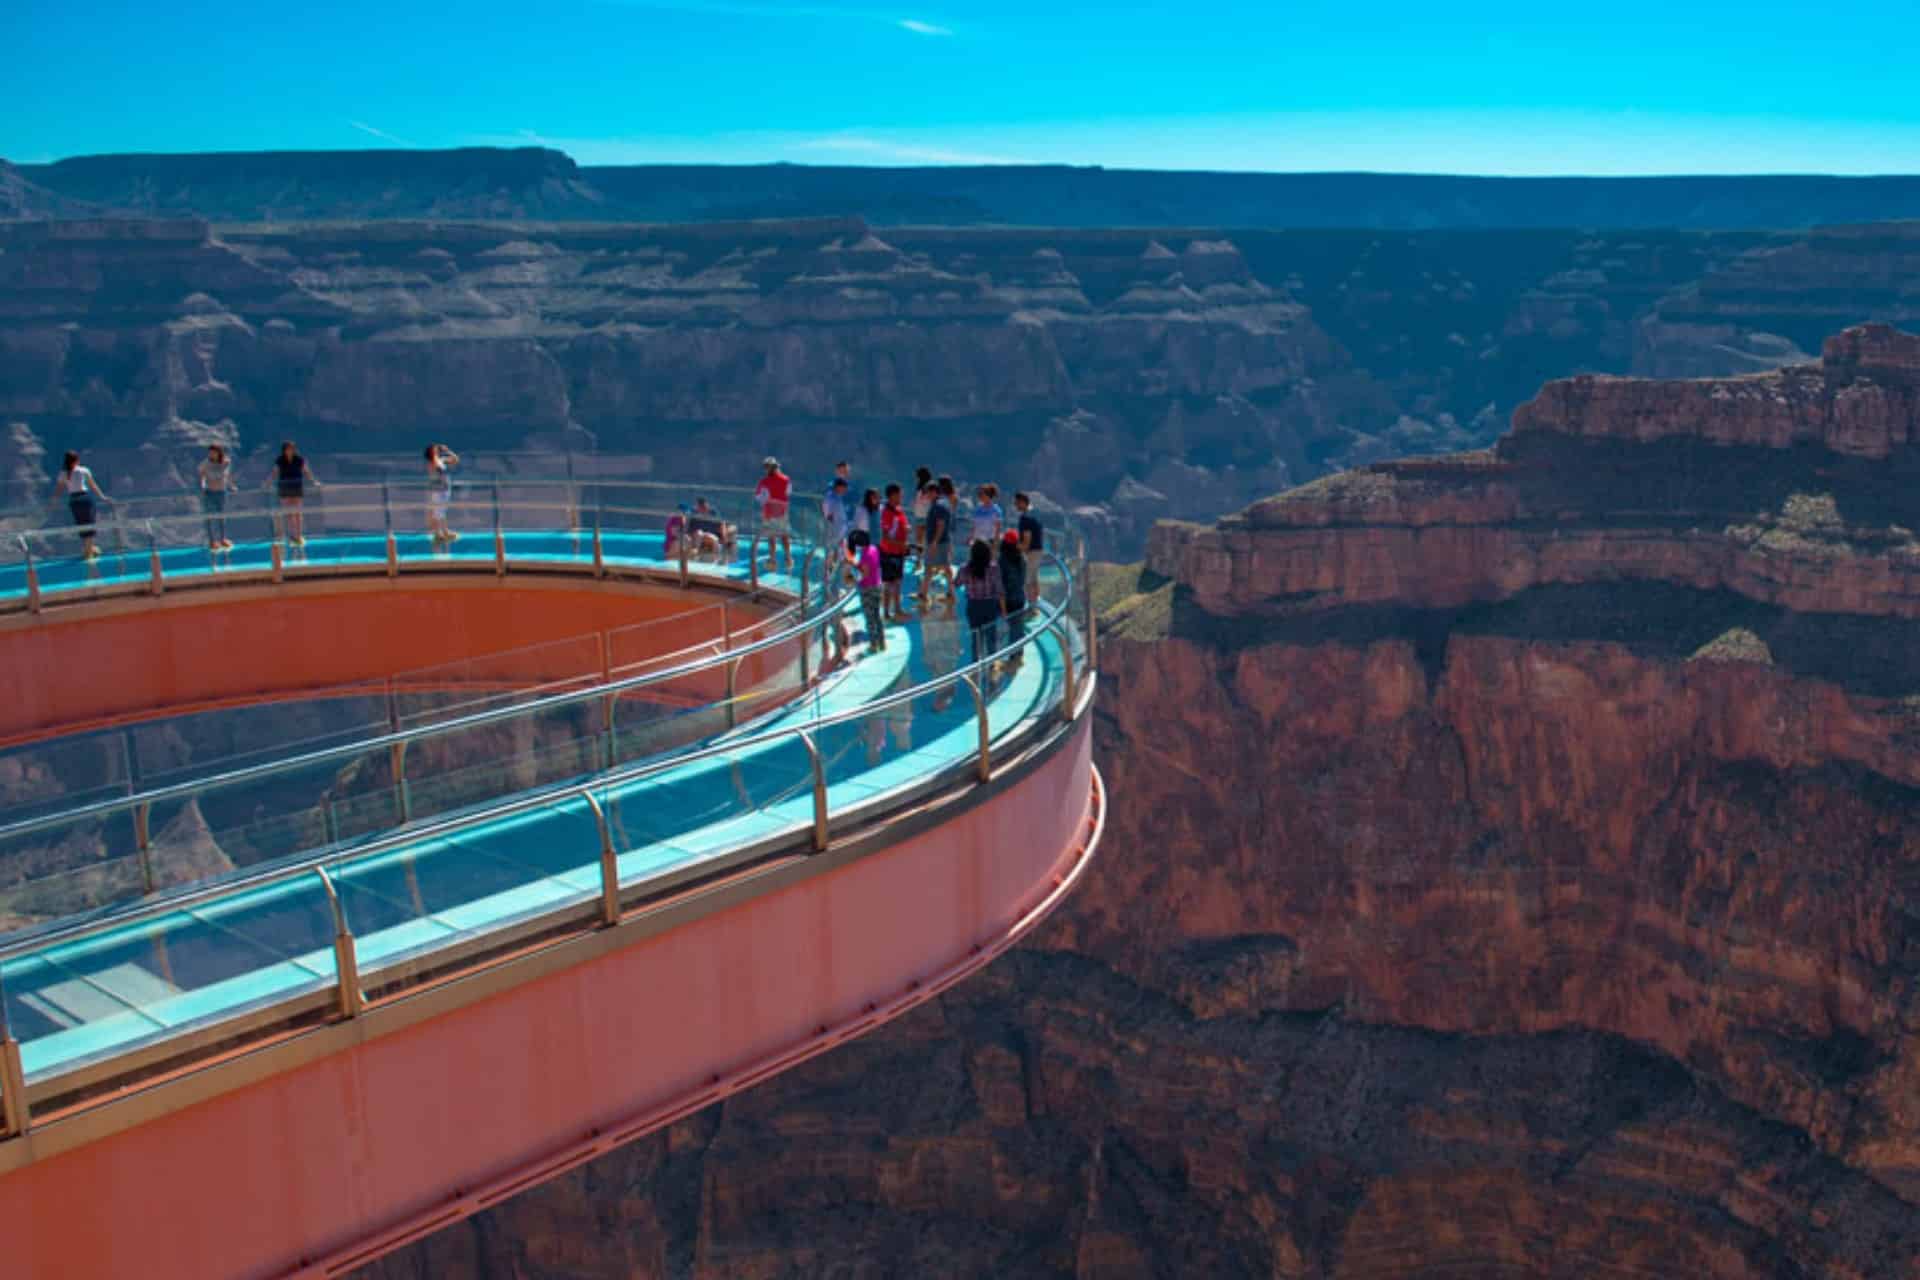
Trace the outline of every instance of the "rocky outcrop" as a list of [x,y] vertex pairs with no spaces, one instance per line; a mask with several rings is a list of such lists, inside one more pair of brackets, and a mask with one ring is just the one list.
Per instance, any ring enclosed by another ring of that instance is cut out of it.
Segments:
[[1708,270],[1698,280],[1673,291],[1637,322],[1633,372],[1652,376],[1705,376],[1768,369],[1805,361],[1820,351],[1823,338],[1843,326],[1870,320],[1910,326],[1920,321],[1920,224],[1895,222],[1869,226],[1822,228],[1786,243],[1761,244]]
[[[924,1012],[372,1268],[384,1280],[461,1272],[537,1275],[1106,1274],[1854,1277],[1920,1277],[1920,634],[1903,590],[1857,590],[1920,513],[1911,485],[1884,479],[1909,463],[1915,340],[1867,327],[1834,338],[1823,366],[1735,381],[1665,384],[1583,379],[1547,387],[1488,454],[1374,467],[1300,488],[1211,527],[1161,526],[1149,565],[1105,572],[1098,749],[1113,808],[1095,873],[1034,943]],[[1780,492],[1815,494],[1826,516],[1802,519]],[[1855,402],[1882,406],[1837,434],[1828,426]]]
[[1363,468],[1254,505],[1212,529],[1169,527],[1158,530],[1150,561],[1156,571],[1181,578],[1206,610],[1297,616],[1330,607],[1452,608],[1508,600],[1538,588],[1636,582],[1732,593],[1758,608],[1897,619],[1920,618],[1920,501],[1913,496],[1911,432],[1920,420],[1920,342],[1882,326],[1865,326],[1829,340],[1824,363],[1750,377],[1661,383],[1587,376],[1550,385],[1515,414],[1513,432],[1487,453]]

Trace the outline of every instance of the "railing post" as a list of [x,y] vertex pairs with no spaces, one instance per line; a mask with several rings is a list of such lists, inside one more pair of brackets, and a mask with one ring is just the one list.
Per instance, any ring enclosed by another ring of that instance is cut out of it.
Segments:
[[156,597],[164,593],[163,570],[157,544],[157,535],[150,520],[146,522],[150,549],[150,593]]
[[977,766],[976,771],[978,780],[983,783],[990,780],[992,768],[990,728],[986,700],[979,680],[973,675],[963,675],[963,679],[971,693],[975,704],[978,732]]
[[803,730],[796,733],[810,755],[814,806],[814,819],[812,839],[814,851],[825,851],[829,842],[828,800],[823,757],[811,734]]
[[334,951],[336,962],[339,1010],[342,1017],[350,1019],[359,1016],[365,1006],[365,996],[359,985],[355,941],[347,923],[342,905],[329,875],[324,867],[316,867],[315,872],[320,879],[329,902],[334,921]]
[[282,542],[277,539],[270,544],[271,576],[273,583],[280,583],[284,581],[284,560],[282,546]]
[[[618,695],[609,693],[602,696],[603,707],[605,768],[612,769],[616,761],[615,718]],[[611,642],[609,633],[604,629],[598,633],[600,653],[600,682],[603,686],[612,684],[611,659]]]
[[494,531],[496,576],[504,577],[507,571],[507,562],[503,531],[497,524]]
[[750,541],[750,548],[748,562],[750,586],[757,597],[760,585],[759,580],[759,569],[757,557],[757,551],[761,535],[757,530]]
[[573,454],[570,448],[565,456],[566,468],[566,503],[570,531],[577,534],[580,528],[578,494]]
[[393,520],[391,502],[390,477],[383,474],[381,481],[382,506],[383,514],[383,527],[388,536],[389,548],[393,543]]
[[138,857],[141,873],[144,893],[150,895],[154,892],[155,882],[151,863],[150,814],[150,803],[142,803],[134,806],[132,812]]
[[737,726],[737,710],[736,701],[737,673],[740,660],[736,659],[726,665],[726,682],[725,687],[727,728],[731,729]]
[[606,577],[601,527],[599,510],[595,509],[592,533],[592,550],[594,574],[597,579]]
[[3,1113],[0,1117],[0,1137],[10,1138],[24,1135],[31,1127],[31,1110],[26,1091],[20,1045],[12,1036],[9,1028],[0,1028],[0,1103],[4,1104]]
[[617,925],[621,918],[620,893],[617,853],[611,838],[610,826],[602,804],[587,788],[581,792],[595,819],[600,840],[599,861],[601,885],[601,918],[604,925],[610,926]]
[[1064,686],[1062,717],[1069,721],[1073,720],[1077,699],[1077,684],[1075,668],[1066,621],[1064,616],[1053,624],[1058,634],[1063,664]]
[[31,1111],[26,1089],[20,1046],[12,1034],[6,1002],[4,984],[0,984],[0,1138],[10,1138],[24,1135],[31,1128]]
[[337,846],[340,842],[340,827],[335,802],[331,800],[322,800],[323,824],[328,847]]
[[678,563],[679,583],[682,588],[688,587],[690,580],[688,546],[690,541],[684,530],[678,540]]
[[394,532],[389,528],[385,535],[385,545],[387,569],[387,575],[391,578],[397,577],[398,571],[398,562],[397,541]]
[[390,760],[394,781],[396,807],[402,824],[411,821],[410,796],[405,767],[407,742],[402,741],[390,745]]
[[1092,592],[1084,582],[1081,586],[1081,593],[1085,599],[1086,623],[1085,639],[1086,661],[1087,670],[1091,672],[1097,669],[1097,616],[1093,603]]
[[30,612],[36,614],[41,613],[41,598],[39,581],[30,542],[22,535],[19,539],[25,558],[25,571],[28,606]]

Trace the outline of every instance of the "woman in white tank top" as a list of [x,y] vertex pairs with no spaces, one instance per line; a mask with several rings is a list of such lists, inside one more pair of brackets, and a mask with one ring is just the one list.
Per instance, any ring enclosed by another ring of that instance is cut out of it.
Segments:
[[68,450],[64,455],[62,469],[57,479],[49,505],[65,496],[81,542],[83,554],[87,559],[97,558],[100,554],[96,541],[96,501],[108,503],[113,502],[100,488],[90,469],[80,463],[78,451]]

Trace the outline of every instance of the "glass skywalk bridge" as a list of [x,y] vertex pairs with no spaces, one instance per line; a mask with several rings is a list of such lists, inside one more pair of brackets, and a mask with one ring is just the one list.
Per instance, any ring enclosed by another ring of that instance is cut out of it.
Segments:
[[[670,505],[596,502],[585,521],[573,494],[566,503],[488,503],[491,526],[444,548],[392,528],[389,503],[356,514],[386,518],[389,528],[356,531],[341,505],[296,555],[261,539],[215,557],[156,520],[146,546],[110,550],[97,561],[41,553],[0,566],[0,608],[43,610],[71,600],[310,577],[417,572],[637,574],[676,584],[725,583],[793,602],[749,632],[655,670],[284,760],[0,825],[0,845],[61,826],[122,821],[134,814],[143,833],[156,807],[179,806],[219,791],[421,740],[499,728],[724,671],[725,691],[694,710],[727,714],[688,720],[698,728],[640,755],[545,747],[483,766],[479,800],[345,841],[331,840],[216,879],[0,936],[0,1093],[8,1135],[195,1060],[341,1018],[448,978],[478,972],[558,938],[619,923],[656,904],[800,855],[993,773],[996,764],[1054,738],[1085,712],[1090,627],[1074,617],[1081,562],[1046,557],[1024,638],[974,662],[964,626],[949,615],[888,627],[884,653],[846,660],[851,604],[809,539],[800,540],[792,572],[763,571],[764,541],[744,518],[740,541],[714,562],[665,555],[660,528]],[[756,658],[788,671],[782,693],[741,712],[732,674]]]

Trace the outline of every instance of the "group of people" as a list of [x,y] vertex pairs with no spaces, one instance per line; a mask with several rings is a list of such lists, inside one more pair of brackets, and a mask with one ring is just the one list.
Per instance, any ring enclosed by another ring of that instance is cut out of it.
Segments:
[[665,557],[670,560],[680,558],[683,552],[687,559],[698,562],[729,563],[733,558],[737,543],[737,526],[724,520],[704,495],[690,505],[682,501],[665,524]]
[[[292,548],[304,547],[304,499],[309,488],[317,490],[323,487],[293,440],[285,440],[273,460],[263,487],[275,492],[279,504],[278,536]],[[98,558],[98,504],[113,504],[77,451],[67,450],[49,506],[65,497],[87,559]],[[230,551],[234,545],[228,536],[226,518],[228,496],[235,491],[233,463],[225,446],[211,443],[197,468],[198,493],[210,552]],[[447,522],[453,489],[452,470],[461,463],[458,454],[444,444],[434,443],[425,448],[427,480],[427,527],[436,546],[446,547],[460,536]]]
[[[840,461],[820,501],[826,546],[842,550],[846,569],[860,593],[869,652],[884,652],[886,625],[911,620],[903,601],[908,559],[919,562],[915,607],[924,618],[938,605],[952,614],[963,597],[975,662],[1000,648],[1002,624],[1012,645],[1024,639],[1029,601],[1036,593],[1039,555],[1045,548],[1045,529],[1027,493],[1014,493],[1012,521],[1000,503],[998,486],[987,482],[974,487],[972,505],[964,508],[953,477],[917,468],[911,500],[899,482],[855,491],[849,463]],[[775,552],[790,571],[792,482],[775,457],[766,457],[755,496],[764,533],[769,537],[768,570],[780,567]],[[963,545],[966,553],[956,564],[955,549]],[[1021,650],[1016,650],[1009,665],[1018,665]],[[935,582],[944,589],[936,603]]]

